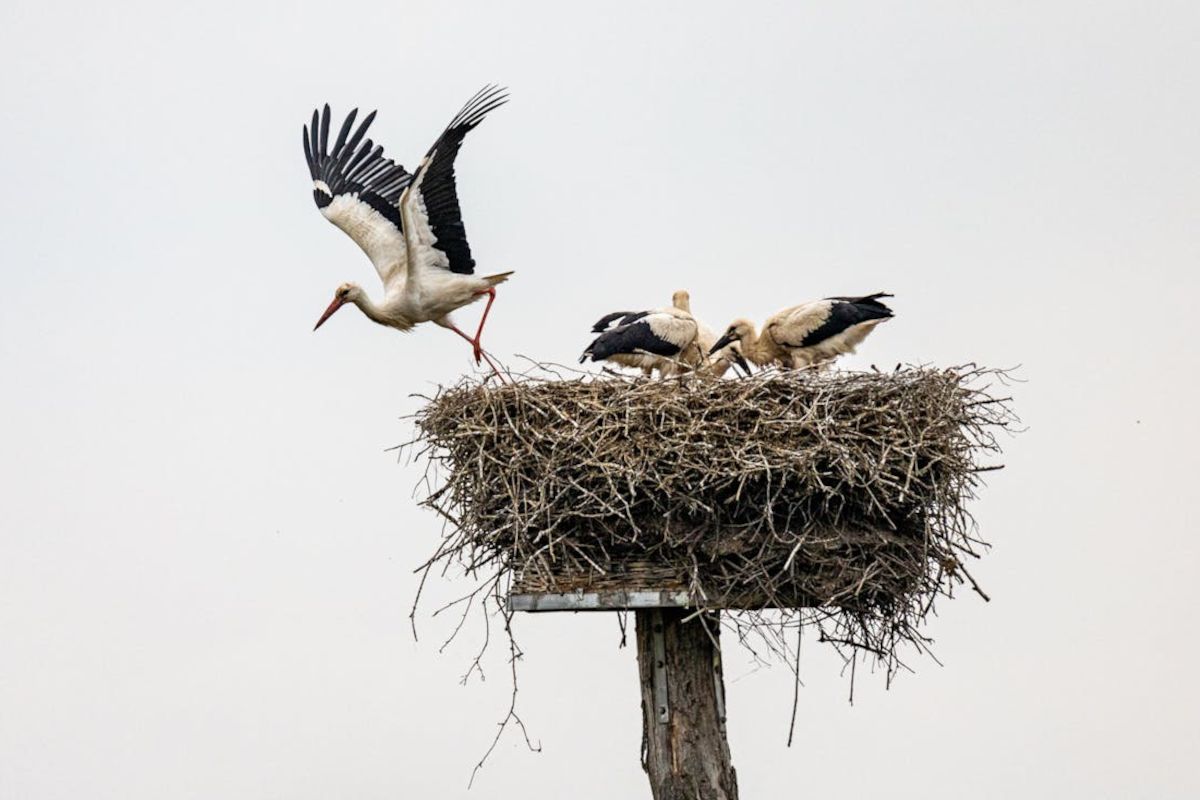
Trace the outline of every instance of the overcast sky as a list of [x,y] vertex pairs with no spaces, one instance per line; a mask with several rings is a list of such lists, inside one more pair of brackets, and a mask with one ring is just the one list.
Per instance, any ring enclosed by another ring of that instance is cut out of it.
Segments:
[[[7,798],[312,798],[649,796],[639,764],[640,720],[636,665],[611,616],[521,616],[523,714],[541,754],[507,737],[467,795],[466,781],[508,704],[501,653],[489,660],[488,682],[460,686],[479,629],[439,655],[448,622],[421,617],[418,643],[407,624],[417,565],[436,547],[441,525],[411,499],[421,473],[384,449],[408,438],[415,397],[474,368],[464,343],[432,325],[404,337],[345,310],[315,334],[310,329],[342,280],[378,289],[368,260],[313,207],[299,129],[317,103],[380,109],[373,136],[410,167],[466,98],[486,82],[507,83],[514,99],[469,136],[457,166],[464,217],[481,271],[517,270],[494,306],[488,347],[510,364],[517,353],[569,363],[586,344],[589,322],[610,309],[665,304],[674,288],[690,288],[696,312],[713,326],[826,295],[891,290],[897,313],[843,367],[912,363],[1022,365],[1015,401],[1030,431],[1014,441],[974,510],[994,549],[974,571],[995,600],[962,594],[929,625],[942,666],[923,658],[890,689],[861,671],[853,707],[836,657],[814,646],[805,653],[796,745],[786,748],[791,676],[727,648],[731,749],[744,797],[1195,797],[1199,792],[1195,623],[1200,555],[1194,495],[1199,466],[1196,294],[1200,287],[1200,12],[1194,2],[654,3],[201,3],[5,1],[0,14],[0,638],[0,796]],[[433,586],[434,600],[465,588],[452,581]]]

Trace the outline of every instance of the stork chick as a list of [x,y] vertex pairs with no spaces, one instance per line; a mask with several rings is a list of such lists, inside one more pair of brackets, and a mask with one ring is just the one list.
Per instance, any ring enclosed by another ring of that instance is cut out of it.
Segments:
[[845,353],[854,353],[855,349],[877,325],[893,316],[893,311],[880,300],[892,296],[883,292],[861,297],[833,297],[787,308],[768,318],[761,333],[757,333],[753,323],[745,319],[735,320],[709,351],[713,353],[732,342],[739,342],[743,356],[761,366],[777,365],[795,369],[828,362]]
[[[716,338],[712,330],[692,316],[697,328],[694,342],[684,346],[680,351],[667,355],[656,354],[647,349],[640,349],[630,352],[614,352],[600,359],[623,366],[640,369],[647,378],[656,370],[664,377],[682,373],[691,369],[704,369],[719,377],[734,363],[738,364],[749,374],[749,367],[741,356],[736,342],[726,346],[717,356],[709,357],[706,352],[713,344]],[[657,311],[623,311],[611,313],[601,318],[592,328],[593,333],[604,334],[621,327],[631,325],[659,313],[670,313],[670,308]],[[677,290],[672,297],[672,309],[691,315],[690,296],[686,290]],[[611,338],[602,349],[615,346]],[[627,333],[625,343],[633,342]]]
[[594,361],[610,361],[626,366],[640,367],[647,375],[656,368],[662,376],[672,375],[703,363],[704,356],[697,342],[698,326],[694,318],[686,311],[672,307],[652,311],[634,312],[617,312],[601,320],[595,327],[602,331],[585,350],[579,360],[582,364],[590,358]]

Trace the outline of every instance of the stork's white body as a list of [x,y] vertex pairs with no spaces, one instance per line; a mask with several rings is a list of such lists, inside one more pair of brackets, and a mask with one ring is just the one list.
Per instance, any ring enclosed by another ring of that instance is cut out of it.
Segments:
[[503,282],[511,273],[484,276],[457,274],[442,268],[425,268],[420,260],[429,256],[433,239],[416,246],[416,269],[408,269],[408,247],[404,236],[377,211],[365,203],[346,195],[340,195],[320,211],[324,216],[349,235],[363,250],[376,268],[383,285],[383,292],[378,304],[364,293],[352,301],[373,321],[405,332],[418,324],[431,321],[446,327],[452,326],[451,312],[478,300],[489,289]]
[[799,368],[831,360],[841,355],[854,353],[857,347],[885,318],[870,319],[854,324],[828,338],[806,345],[795,343],[802,342],[829,319],[830,301],[823,300],[803,304],[783,310],[769,317],[764,324],[761,343],[781,365],[793,368]]
[[679,348],[678,353],[671,355],[655,355],[653,366],[661,377],[671,377],[687,373],[695,370],[707,361],[707,357],[700,347],[701,324],[692,316],[689,308],[682,308],[677,300],[675,305],[658,311],[646,318],[654,334],[659,338],[670,342]]

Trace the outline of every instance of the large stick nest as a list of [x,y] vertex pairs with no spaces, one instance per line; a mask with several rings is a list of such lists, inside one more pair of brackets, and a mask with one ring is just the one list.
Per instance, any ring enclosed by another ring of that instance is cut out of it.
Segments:
[[521,591],[551,591],[663,588],[688,591],[697,609],[792,609],[795,620],[820,622],[823,637],[889,657],[892,664],[898,641],[926,642],[916,630],[935,600],[971,578],[965,564],[984,548],[967,507],[999,448],[995,435],[1014,421],[1005,398],[993,395],[1004,373],[969,366],[949,369],[907,368],[888,373],[765,372],[748,379],[522,379],[512,386],[490,387],[468,380],[441,391],[416,415],[417,429],[442,483],[423,502],[451,520],[435,561],[458,561],[471,573],[504,577]]

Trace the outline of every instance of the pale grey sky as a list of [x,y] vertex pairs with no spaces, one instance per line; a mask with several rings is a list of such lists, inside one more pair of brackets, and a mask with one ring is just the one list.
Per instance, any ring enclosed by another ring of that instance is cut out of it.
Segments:
[[[474,640],[437,652],[446,624],[424,618],[415,644],[406,623],[418,565],[436,545],[440,522],[410,499],[420,473],[383,450],[408,437],[412,397],[471,368],[464,343],[436,328],[401,337],[345,310],[315,335],[310,328],[342,280],[376,287],[369,262],[313,208],[298,132],[315,104],[380,109],[374,135],[410,167],[468,95],[490,80],[510,85],[514,98],[468,138],[459,162],[460,194],[475,255],[484,271],[517,270],[499,292],[488,344],[498,355],[572,361],[594,317],[613,308],[665,303],[674,288],[690,288],[696,311],[713,326],[828,294],[892,290],[897,314],[845,367],[906,361],[1024,366],[1016,404],[1031,430],[1015,441],[975,510],[995,549],[975,571],[995,602],[963,594],[930,625],[944,668],[924,658],[890,690],[862,673],[853,708],[831,652],[807,650],[796,746],[785,748],[791,681],[786,669],[757,670],[729,647],[730,741],[744,796],[1030,797],[1195,797],[1199,792],[1195,616],[1200,599],[1194,486],[1200,462],[1195,297],[1200,287],[1200,10],[1191,2],[601,3],[134,4],[7,1],[0,10],[0,289],[0,798],[459,798],[508,701],[499,652],[484,684],[458,685]],[[506,738],[469,797],[648,797],[640,767],[637,671],[611,617],[519,617],[525,653],[521,705],[541,755]]]

